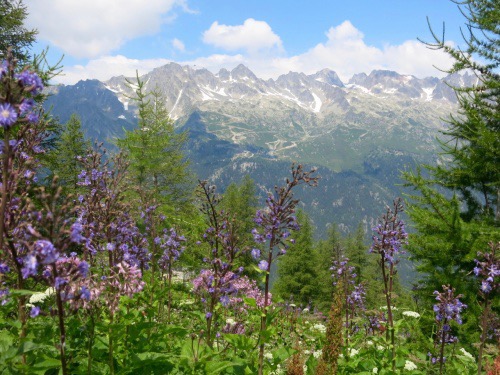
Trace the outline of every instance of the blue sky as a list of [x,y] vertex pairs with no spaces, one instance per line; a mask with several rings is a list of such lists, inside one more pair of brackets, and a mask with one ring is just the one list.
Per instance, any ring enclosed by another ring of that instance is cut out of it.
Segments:
[[64,83],[74,83],[80,79],[95,78],[105,80],[120,74],[131,75],[138,69],[141,74],[171,61],[204,67],[216,73],[222,67],[231,69],[242,62],[262,78],[275,78],[290,71],[300,71],[310,74],[325,68],[335,70],[343,80],[348,80],[354,73],[369,72],[374,69],[389,69],[422,77],[431,75],[443,76],[432,64],[445,68],[450,64],[449,58],[440,52],[427,49],[417,39],[431,40],[426,16],[438,33],[442,33],[442,23],[446,22],[446,40],[453,44],[461,43],[460,28],[464,23],[464,18],[454,2],[446,0],[210,0],[24,0],[30,14],[26,24],[39,30],[39,41],[35,48],[36,52],[49,46],[51,62],[64,55],[63,61],[65,74],[57,79]]

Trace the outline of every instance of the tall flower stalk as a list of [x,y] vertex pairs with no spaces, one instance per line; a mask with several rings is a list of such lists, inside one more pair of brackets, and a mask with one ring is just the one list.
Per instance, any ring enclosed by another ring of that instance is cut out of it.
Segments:
[[500,274],[500,258],[498,254],[500,250],[500,242],[496,244],[490,241],[489,245],[490,251],[483,253],[478,253],[478,259],[475,260],[476,266],[473,270],[474,275],[480,279],[481,283],[479,294],[482,300],[481,304],[482,306],[481,323],[480,321],[481,331],[478,359],[478,375],[480,375],[482,370],[482,362],[483,352],[487,336],[488,326],[491,313],[491,304],[493,295],[498,292],[500,286],[500,282],[499,278]]
[[110,374],[115,374],[114,357],[114,336],[113,327],[118,309],[120,297],[125,294],[130,297],[143,289],[142,270],[149,267],[150,256],[147,240],[141,235],[134,221],[128,213],[128,207],[123,201],[122,184],[127,168],[127,164],[124,160],[122,153],[104,161],[104,151],[98,148],[80,159],[83,169],[79,176],[78,186],[82,186],[84,193],[78,197],[82,207],[77,211],[84,239],[84,256],[98,273],[92,274],[92,279],[96,296],[94,304],[98,303],[98,296],[106,308],[110,322],[108,334],[108,361]]
[[394,327],[393,309],[393,299],[394,279],[396,272],[396,266],[399,262],[398,255],[402,253],[402,245],[406,243],[408,235],[405,230],[405,226],[403,222],[399,217],[403,210],[402,200],[399,198],[393,202],[393,207],[387,207],[386,213],[383,215],[378,224],[373,230],[375,234],[372,238],[373,242],[369,252],[380,255],[379,261],[384,287],[384,292],[387,309],[387,319],[386,342],[390,342],[391,354],[392,370],[395,371],[396,363],[395,333]]
[[349,348],[349,337],[354,328],[352,322],[358,310],[364,310],[365,291],[363,284],[355,284],[357,276],[355,272],[355,267],[349,265],[349,258],[344,258],[339,261],[335,260],[331,268],[333,280],[337,292],[340,292],[343,298],[343,308],[345,316],[345,344],[346,348]]
[[235,268],[235,260],[244,254],[246,249],[241,248],[234,223],[229,214],[217,209],[220,199],[215,192],[216,188],[214,185],[209,185],[207,181],[199,181],[200,195],[203,200],[201,211],[205,214],[209,226],[203,236],[204,241],[209,245],[209,251],[204,261],[208,269],[202,270],[195,284],[195,289],[205,294],[206,312],[205,316],[207,328],[206,334],[207,342],[210,348],[213,344],[213,323],[216,319],[216,307],[218,303],[225,307],[229,306],[230,296],[235,295],[238,291],[234,283],[239,277],[243,271],[243,267]]
[[[2,138],[0,145],[1,166],[0,238],[0,281],[3,281],[3,275],[11,271],[15,273],[15,284],[2,286],[0,290],[0,302],[5,304],[9,295],[9,286],[18,289],[24,289],[25,285],[22,269],[24,265],[22,260],[26,254],[26,246],[21,246],[22,234],[19,228],[29,218],[27,209],[29,192],[33,189],[36,178],[35,172],[39,165],[36,155],[43,152],[40,145],[44,137],[46,129],[46,121],[39,121],[39,109],[34,100],[40,96],[43,85],[42,80],[38,74],[26,68],[20,71],[10,49],[6,56],[6,60],[0,63],[0,130]],[[21,342],[26,336],[26,297],[22,295],[18,297],[18,318],[21,324],[20,335]]]
[[[162,235],[155,238],[154,242],[159,246],[163,253],[159,261],[160,270],[167,272],[168,293],[167,308],[167,320],[169,323],[171,318],[172,296],[172,286],[173,266],[174,262],[178,260],[185,248],[182,244],[186,241],[185,237],[177,233],[177,232],[174,228],[170,228],[170,230],[164,229]],[[159,306],[163,309],[163,302],[161,299]]]
[[438,346],[439,352],[439,358],[431,358],[432,363],[439,362],[439,374],[443,373],[445,359],[444,354],[445,345],[449,343],[455,343],[458,338],[452,335],[450,323],[454,321],[458,324],[462,324],[461,311],[468,307],[459,300],[463,295],[455,295],[455,289],[448,286],[443,285],[443,292],[434,291],[438,303],[434,305],[433,309],[435,313],[435,318],[438,329],[437,330],[435,342],[435,347]]
[[274,194],[269,193],[266,203],[266,209],[257,211],[255,221],[259,228],[255,228],[252,232],[256,243],[261,244],[267,244],[267,250],[262,255],[262,259],[260,252],[256,248],[252,253],[255,259],[260,260],[258,265],[261,270],[265,272],[264,295],[264,304],[262,314],[261,313],[259,356],[259,375],[263,375],[264,351],[265,342],[264,337],[264,333],[266,329],[269,301],[269,281],[271,266],[274,259],[278,256],[286,254],[286,240],[290,235],[290,230],[300,230],[295,215],[295,208],[299,201],[293,198],[293,189],[300,184],[306,184],[310,186],[317,186],[318,177],[311,176],[316,170],[305,172],[300,164],[296,166],[292,164],[292,179],[286,178],[286,186],[274,188]]

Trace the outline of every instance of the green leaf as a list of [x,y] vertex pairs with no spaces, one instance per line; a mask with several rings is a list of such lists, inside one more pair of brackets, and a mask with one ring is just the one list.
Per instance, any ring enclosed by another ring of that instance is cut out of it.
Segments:
[[233,362],[227,361],[214,361],[212,362],[208,362],[205,367],[206,371],[206,374],[211,374],[216,375],[221,374],[223,370],[233,367],[235,365]]
[[257,304],[255,298],[242,297],[245,304],[252,307],[257,308]]
[[13,344],[14,340],[14,338],[11,334],[11,333],[5,330],[1,330],[3,331],[0,331],[0,353],[4,352],[11,348]]

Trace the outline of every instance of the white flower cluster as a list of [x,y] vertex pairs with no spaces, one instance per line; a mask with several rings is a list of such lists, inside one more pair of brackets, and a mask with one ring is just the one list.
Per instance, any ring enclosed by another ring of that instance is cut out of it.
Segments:
[[416,312],[412,311],[404,311],[402,314],[405,316],[416,318],[420,318],[420,314]]
[[463,348],[460,349],[460,350],[464,356],[472,360],[475,360],[474,356],[470,353],[468,352]]
[[404,369],[408,371],[416,370],[417,368],[416,364],[409,360],[406,360],[405,364]]
[[378,369],[376,366],[374,369],[373,367],[372,373],[374,374],[378,374]]
[[268,359],[270,361],[274,360],[273,359],[273,355],[269,352],[265,352],[264,354],[264,358]]
[[320,332],[321,333],[325,333],[326,331],[326,327],[322,324],[315,324],[312,328],[315,330]]
[[[388,310],[387,306],[381,306],[380,309],[383,310]],[[395,306],[393,306],[392,305],[391,310],[396,310],[397,312],[398,308]]]
[[55,294],[55,288],[51,287],[48,287],[45,292],[39,292],[32,294],[29,300],[29,303],[26,304],[26,307],[32,307],[36,304],[43,303],[46,299]]
[[282,369],[280,365],[277,365],[277,366],[276,370],[269,373],[269,375],[285,375],[285,373],[284,369]]
[[313,354],[314,358],[318,359],[319,358],[322,356],[322,351],[321,349],[317,351],[314,351]]

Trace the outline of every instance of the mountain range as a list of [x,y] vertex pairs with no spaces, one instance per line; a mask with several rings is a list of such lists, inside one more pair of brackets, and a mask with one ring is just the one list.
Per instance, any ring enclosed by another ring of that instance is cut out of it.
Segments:
[[[343,82],[333,70],[325,69],[313,74],[291,72],[276,79],[263,80],[242,64],[231,70],[221,69],[216,75],[205,69],[169,63],[142,76],[146,91],[155,89],[161,92],[177,130],[190,132],[185,152],[196,175],[217,184],[221,189],[248,174],[254,179],[262,196],[288,175],[291,161],[317,167],[321,179],[318,188],[299,190],[303,208],[311,215],[321,237],[329,225],[336,223],[344,231],[353,230],[360,221],[369,229],[383,210],[397,196],[402,194],[399,177],[401,170],[423,163],[436,163],[439,147],[436,138],[446,126],[446,118],[457,110],[457,98],[451,86],[471,86],[477,78],[469,74],[453,75],[441,79],[430,77],[423,79],[390,71],[378,70],[354,75],[348,82]],[[121,76],[103,82],[93,80],[81,81],[74,85],[52,87],[46,105],[61,122],[66,122],[72,113],[78,113],[87,137],[103,141],[112,149],[116,138],[137,125],[132,79]]]

